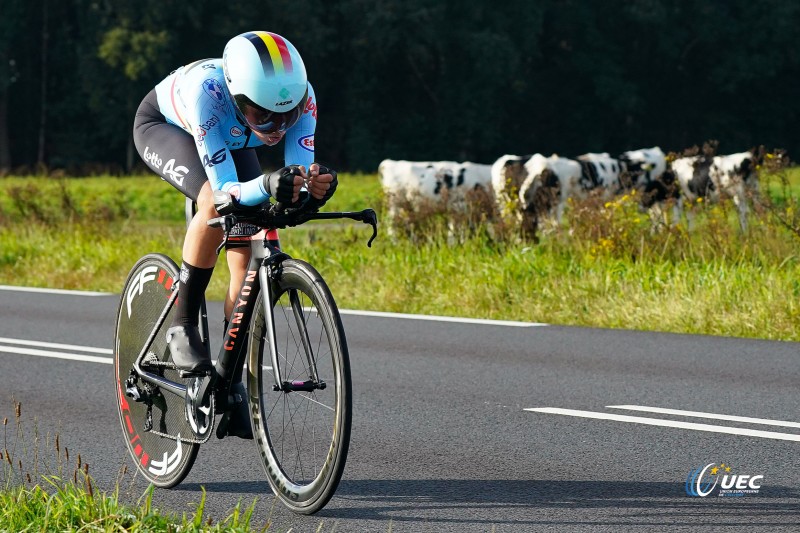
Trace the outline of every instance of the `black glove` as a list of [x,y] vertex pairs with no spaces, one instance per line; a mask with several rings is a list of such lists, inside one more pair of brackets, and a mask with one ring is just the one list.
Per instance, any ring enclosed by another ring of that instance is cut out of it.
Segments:
[[279,203],[291,204],[294,193],[294,184],[295,176],[300,176],[301,173],[298,167],[293,165],[284,167],[270,174],[263,176],[263,183],[265,191]]
[[338,180],[336,171],[327,167],[320,165],[319,168],[318,175],[327,174],[332,174],[333,179],[330,183],[330,187],[324,194],[323,198],[319,199],[315,198],[310,194],[306,206],[313,209],[320,209],[334,194],[338,184]]

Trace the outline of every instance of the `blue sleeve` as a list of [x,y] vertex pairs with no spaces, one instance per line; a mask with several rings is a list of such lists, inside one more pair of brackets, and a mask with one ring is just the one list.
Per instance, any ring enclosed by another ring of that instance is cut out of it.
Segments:
[[238,202],[243,205],[250,206],[259,205],[268,199],[269,195],[264,188],[264,180],[261,176],[252,180],[242,183],[236,182],[227,184],[223,190],[229,192],[234,196],[238,197]]
[[226,144],[224,126],[228,121],[231,108],[227,98],[227,92],[222,90],[222,82],[203,69],[195,69],[187,75],[185,99],[192,104],[187,106],[187,118],[193,128],[197,149],[212,190],[222,190],[238,197],[239,203],[250,206],[261,204],[270,197],[263,188],[263,180],[258,178],[240,184],[231,152]]
[[302,165],[307,169],[315,161],[314,138],[317,120],[317,104],[314,91],[310,83],[308,85],[308,98],[304,112],[297,124],[288,130],[285,137],[285,165]]

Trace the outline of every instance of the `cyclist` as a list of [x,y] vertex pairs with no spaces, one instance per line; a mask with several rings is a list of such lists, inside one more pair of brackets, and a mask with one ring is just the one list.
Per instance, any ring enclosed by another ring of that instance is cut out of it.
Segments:
[[[299,51],[286,39],[272,32],[254,31],[235,36],[226,44],[222,59],[206,59],[178,68],[158,84],[142,101],[136,113],[134,125],[134,141],[138,152],[150,169],[197,204],[197,213],[189,224],[183,245],[180,275],[181,291],[167,339],[176,366],[186,375],[206,373],[212,369],[210,357],[202,343],[198,328],[199,309],[217,259],[216,249],[222,241],[222,229],[208,227],[206,221],[217,216],[212,192],[220,190],[227,192],[242,206],[260,205],[271,197],[282,203],[298,204],[303,188],[308,192],[306,206],[317,210],[333,195],[337,185],[337,173],[314,162],[314,136],[317,118],[315,95]],[[254,226],[241,224],[233,228],[226,252],[231,278],[224,305],[225,317],[230,316],[249,261],[248,237],[260,230]],[[228,429],[228,435],[252,438],[241,375],[232,377],[233,389],[239,401]],[[263,145],[275,147],[283,138],[286,167],[264,175],[254,149]]]

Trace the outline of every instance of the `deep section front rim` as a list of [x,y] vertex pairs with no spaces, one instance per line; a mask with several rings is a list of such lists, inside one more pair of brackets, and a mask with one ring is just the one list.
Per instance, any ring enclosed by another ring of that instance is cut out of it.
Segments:
[[[352,413],[352,398],[348,351],[340,316],[329,290],[319,274],[307,263],[292,259],[282,262],[279,278],[273,281],[273,305],[279,361],[283,380],[290,383],[310,383],[315,381],[306,356],[306,347],[310,348],[316,363],[317,387],[312,390],[275,391],[272,364],[267,340],[262,291],[251,330],[251,347],[248,366],[249,392],[255,440],[269,481],[276,495],[293,511],[309,515],[322,508],[332,496],[342,476],[348,451]],[[298,301],[292,307],[291,294],[296,294]]]

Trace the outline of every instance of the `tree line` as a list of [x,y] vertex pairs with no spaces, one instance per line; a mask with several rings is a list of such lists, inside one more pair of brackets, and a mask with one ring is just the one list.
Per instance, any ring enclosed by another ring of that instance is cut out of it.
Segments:
[[[738,152],[756,145],[787,149],[791,156],[800,146],[797,133],[800,89],[800,3],[789,0],[491,0],[338,0],[281,0],[238,2],[151,0],[3,0],[0,21],[0,172],[61,168],[74,173],[108,170],[128,173],[140,164],[131,144],[134,112],[144,95],[173,69],[197,59],[220,56],[227,40],[240,32],[264,29],[291,39],[302,54],[320,106],[316,145],[319,160],[346,171],[374,171],[381,159],[493,161],[503,154],[612,152],[657,145],[669,152],[717,138],[721,152]],[[266,164],[280,164],[283,150],[263,150]]]

